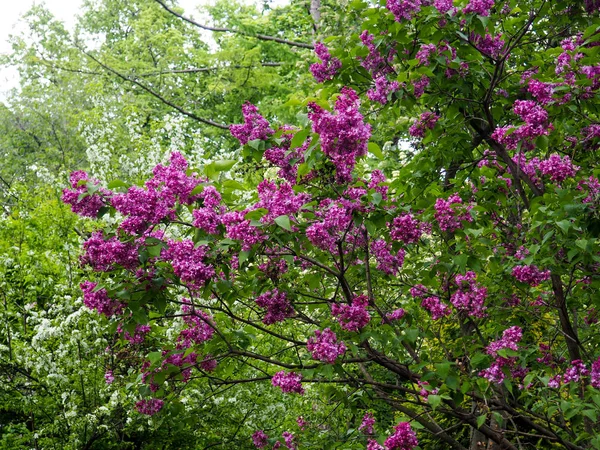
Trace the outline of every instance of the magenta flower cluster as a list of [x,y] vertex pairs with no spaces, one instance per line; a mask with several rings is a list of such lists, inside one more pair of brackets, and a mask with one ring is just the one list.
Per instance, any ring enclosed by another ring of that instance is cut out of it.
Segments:
[[439,297],[435,296],[431,296],[422,299],[421,306],[422,307],[431,313],[432,319],[435,321],[447,316],[451,315],[452,312],[450,307],[444,303],[440,301]]
[[185,304],[183,306],[182,304],[183,320],[188,327],[181,331],[178,337],[178,348],[188,348],[195,344],[201,344],[213,338],[214,332],[213,319],[209,314],[193,306],[188,299],[183,299]]
[[322,201],[316,214],[322,220],[314,223],[309,226],[306,231],[306,236],[313,245],[323,250],[333,253],[337,253],[337,241],[352,225],[352,209],[346,207],[340,203],[327,199]]
[[[556,375],[550,378],[548,382],[548,387],[555,388],[559,388],[561,384],[575,383],[579,382],[581,378],[589,375],[590,371],[581,360],[573,360],[570,367],[561,375]],[[600,375],[598,372],[598,365],[597,364],[600,358],[592,364],[592,374],[591,381],[593,387],[598,387],[598,376]]]
[[270,126],[269,122],[258,112],[258,108],[254,105],[248,102],[242,106],[242,111],[244,120],[244,124],[238,124],[230,125],[229,129],[232,135],[239,140],[242,145],[244,145],[253,140],[265,140],[275,132]]
[[266,160],[275,166],[280,168],[278,176],[286,180],[291,183],[295,184],[297,180],[297,174],[298,166],[304,162],[304,154],[310,144],[310,139],[307,139],[304,144],[299,147],[292,149],[290,148],[292,138],[291,127],[282,127],[284,132],[282,136],[283,142],[278,146],[274,146],[266,149],[263,155]]
[[336,180],[340,183],[346,183],[352,180],[352,174],[357,158],[366,155],[368,141],[371,135],[371,126],[365,123],[362,115],[359,111],[360,102],[357,94],[352,89],[344,87],[334,106],[335,113],[333,114],[314,103],[309,103],[310,110],[308,115],[312,123],[313,132],[319,133],[321,142],[321,148],[324,154],[328,156],[336,169]]
[[486,350],[489,355],[495,358],[490,367],[481,371],[479,375],[485,378],[492,383],[500,384],[505,379],[505,375],[503,368],[508,368],[514,371],[517,359],[516,357],[502,357],[497,352],[503,349],[509,349],[514,351],[518,350],[518,344],[522,338],[522,329],[517,326],[513,326],[504,331],[501,339],[493,342],[489,344]]
[[513,150],[517,148],[519,142],[523,143],[525,149],[532,149],[536,138],[542,135],[548,135],[552,126],[548,121],[548,113],[542,106],[531,100],[516,100],[513,109],[514,113],[518,115],[526,123],[518,127],[509,126],[496,128],[492,134],[492,138],[504,145],[509,149]]
[[447,232],[453,232],[461,228],[462,228],[462,222],[472,222],[473,219],[470,213],[472,206],[463,204],[463,201],[457,193],[453,194],[446,200],[438,198],[434,206],[435,210],[435,218],[441,230]]
[[373,413],[369,412],[367,412],[363,417],[362,421],[359,427],[359,431],[367,435],[373,435],[374,433],[374,425],[376,421],[373,415]]
[[331,56],[326,46],[320,42],[315,43],[315,52],[316,54],[322,62],[320,63],[315,63],[310,66],[310,71],[317,82],[321,83],[333,79],[334,77],[342,66],[341,61],[337,58]]
[[425,112],[420,115],[420,117],[410,126],[409,131],[410,136],[419,138],[423,138],[427,130],[432,130],[435,126],[440,117],[436,114],[432,112]]
[[104,288],[100,289],[97,289],[97,283],[85,281],[79,285],[83,293],[83,304],[90,309],[95,310],[99,313],[109,317],[122,314],[124,305],[118,301],[109,298],[107,292]]
[[537,266],[533,265],[524,265],[522,266],[515,266],[512,270],[512,275],[519,281],[528,284],[533,287],[537,286],[550,278],[550,270],[541,271]]
[[344,330],[356,332],[365,327],[369,322],[371,318],[370,314],[367,309],[369,301],[367,295],[361,295],[354,298],[351,305],[334,303],[332,306],[332,314],[340,324],[340,325]]
[[401,85],[396,81],[389,81],[385,75],[380,75],[374,79],[375,87],[367,91],[367,97],[372,101],[377,102],[383,105],[387,104],[389,95],[399,90]]
[[[87,173],[83,171],[75,171],[70,174],[70,179],[71,189],[64,189],[61,199],[65,203],[71,205],[71,210],[78,215],[85,217],[96,218],[100,209],[105,205],[104,197],[112,196],[111,192],[103,188],[98,188],[99,180],[90,179]],[[94,186],[98,190],[91,194],[89,192],[88,185]]]
[[171,262],[175,274],[185,283],[194,289],[198,289],[202,287],[215,276],[215,270],[213,266],[206,263],[206,259],[208,252],[208,246],[200,246],[196,247],[193,241],[189,240],[177,241],[173,240],[169,240],[167,249],[163,250],[162,255],[163,260]]
[[383,239],[372,241],[371,247],[371,251],[377,262],[377,269],[389,275],[395,276],[404,263],[405,252],[403,249],[399,249],[394,256],[391,250],[391,244],[389,244]]
[[319,330],[315,330],[315,336],[308,339],[307,344],[307,349],[312,355],[313,359],[328,363],[333,364],[337,358],[345,353],[346,347],[342,341],[338,343],[336,334],[329,328],[325,328],[323,331]]
[[281,388],[283,393],[297,393],[303,396],[304,390],[301,383],[302,375],[298,373],[281,371],[273,375],[271,382],[273,386]]
[[287,297],[286,292],[280,291],[276,288],[271,291],[267,291],[256,298],[256,303],[258,306],[267,310],[266,314],[262,321],[269,326],[274,323],[283,321],[287,318],[293,316],[294,310]]
[[486,316],[484,303],[487,297],[487,288],[483,287],[476,282],[476,273],[469,271],[462,275],[455,276],[455,282],[458,287],[457,291],[452,294],[450,301],[457,310],[466,312],[470,316],[481,318]]
[[471,33],[470,38],[471,43],[483,54],[495,60],[500,59],[505,56],[506,50],[506,42],[502,39],[503,35],[501,33],[494,36],[488,33],[481,35],[475,33]]
[[97,231],[82,245],[85,252],[80,259],[82,263],[88,265],[97,271],[106,271],[114,269],[116,265],[131,270],[139,265],[138,250],[133,244],[121,242],[118,238],[114,236],[104,240],[103,231]]
[[538,165],[538,169],[542,174],[547,176],[554,182],[559,183],[570,177],[574,177],[579,169],[578,166],[573,165],[568,155],[561,158],[558,154],[554,153],[547,160],[541,160]]
[[470,0],[468,4],[463,8],[462,12],[466,14],[469,13],[474,13],[478,15],[488,17],[491,9],[494,5],[494,0]]
[[160,399],[152,398],[150,399],[145,399],[137,402],[135,406],[139,413],[151,416],[155,414],[161,410],[164,405],[164,401]]
[[390,235],[393,240],[400,241],[406,244],[413,244],[418,242],[423,232],[422,224],[409,213],[404,213],[399,216],[394,218],[390,228]]
[[257,430],[252,436],[252,440],[255,447],[261,449],[265,448],[268,444],[268,435],[262,430]]
[[396,81],[390,81],[386,76],[394,72],[391,64],[395,55],[395,50],[390,49],[386,57],[382,56],[381,52],[377,48],[374,42],[375,36],[364,30],[360,36],[362,43],[368,48],[369,52],[367,56],[361,59],[361,64],[371,75],[375,83],[375,87],[368,90],[367,95],[370,100],[385,104],[387,103],[389,95],[400,89],[400,84]]
[[293,189],[291,184],[287,182],[282,182],[278,185],[272,181],[264,180],[259,185],[257,189],[258,191],[259,202],[253,207],[266,209],[269,212],[261,218],[261,222],[269,224],[273,223],[274,219],[282,215],[286,215],[292,218],[299,212],[303,205],[310,202],[311,198],[309,194],[305,193],[300,193],[296,194]]
[[421,9],[421,0],[387,0],[386,5],[387,9],[393,14],[397,22],[402,22],[402,20],[411,20]]
[[408,422],[399,422],[394,428],[395,430],[393,434],[386,439],[385,444],[386,450],[411,450],[419,444],[415,433]]

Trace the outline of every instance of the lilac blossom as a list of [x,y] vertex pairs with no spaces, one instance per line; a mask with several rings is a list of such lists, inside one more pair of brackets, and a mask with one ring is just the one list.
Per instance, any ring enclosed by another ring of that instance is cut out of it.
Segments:
[[398,320],[402,318],[406,313],[406,311],[402,308],[400,308],[386,314],[386,316],[387,320],[392,321]]
[[386,5],[387,9],[393,14],[397,22],[402,22],[402,20],[410,20],[420,11],[422,2],[421,0],[387,0]]
[[411,213],[404,213],[399,216],[394,218],[391,225],[390,235],[393,240],[400,241],[406,244],[413,244],[418,242],[423,232],[422,225]]
[[434,321],[441,319],[443,317],[451,315],[451,310],[449,306],[440,301],[439,297],[435,296],[431,296],[423,299],[420,305],[425,309],[430,312]]
[[434,4],[435,8],[439,11],[440,14],[444,14],[451,10],[453,7],[453,0],[434,0]]
[[244,124],[235,124],[230,126],[229,128],[232,135],[239,140],[242,145],[246,144],[250,141],[259,139],[261,140],[265,140],[275,132],[270,126],[268,121],[264,117],[260,115],[256,106],[248,102],[242,106],[242,111],[244,120]]
[[[98,188],[99,180],[90,179],[87,173],[83,171],[76,171],[70,174],[70,179],[71,189],[64,189],[61,198],[64,203],[71,205],[71,210],[78,215],[85,217],[96,218],[100,209],[106,204],[104,198],[113,194],[104,188]],[[91,186],[98,190],[90,195],[88,186]]]
[[372,412],[367,412],[363,417],[362,421],[359,427],[359,431],[367,435],[373,435],[374,433],[374,429],[375,419]]
[[213,318],[207,313],[193,306],[189,300],[184,298],[182,308],[183,318],[186,328],[181,331],[177,339],[179,348],[188,348],[195,344],[201,344],[211,339],[214,334]]
[[568,155],[561,158],[558,154],[554,153],[547,160],[541,160],[538,165],[540,172],[544,175],[549,176],[552,181],[559,183],[570,177],[574,177],[579,169],[578,166],[573,165]]
[[264,431],[262,430],[257,430],[252,436],[252,441],[256,448],[261,449],[265,448],[268,444],[268,437]]
[[170,260],[175,274],[185,283],[188,283],[190,287],[198,289],[203,286],[215,276],[215,270],[213,266],[206,263],[209,247],[202,245],[196,247],[193,241],[189,240],[180,241],[168,240],[168,248],[163,251],[162,256],[163,260]]
[[83,304],[90,309],[96,310],[98,313],[109,317],[122,314],[124,305],[118,301],[110,299],[107,292],[104,288],[100,289],[97,289],[97,283],[85,281],[79,285],[83,293]]
[[280,387],[283,393],[297,393],[301,395],[304,395],[304,390],[301,384],[302,375],[298,373],[281,371],[274,374],[271,381],[273,386]]
[[332,306],[332,314],[340,324],[340,325],[344,330],[356,332],[365,327],[369,322],[371,318],[367,308],[369,302],[366,295],[361,295],[354,298],[351,305],[334,303]]
[[512,275],[519,281],[528,284],[533,287],[537,286],[550,278],[550,270],[541,271],[537,266],[533,265],[525,265],[523,266],[515,266],[512,270]]
[[152,399],[138,401],[135,406],[139,413],[151,416],[155,414],[161,410],[164,404],[164,400],[154,398],[150,398]]
[[373,439],[369,439],[367,445],[366,450],[386,450],[384,447],[375,440]]
[[321,83],[333,79],[334,77],[342,66],[341,61],[337,58],[331,56],[326,46],[320,42],[315,43],[315,53],[322,62],[320,63],[315,63],[310,66],[310,71],[317,82]]
[[457,291],[452,295],[450,300],[451,302],[457,310],[466,312],[470,316],[481,318],[486,316],[484,303],[487,296],[487,289],[476,282],[476,276],[474,272],[469,271],[464,275],[457,275],[455,278],[455,282],[458,287]]
[[111,384],[114,382],[115,378],[112,370],[107,370],[104,377],[105,379],[106,384]]
[[300,210],[304,204],[310,202],[311,198],[309,194],[305,193],[301,193],[295,194],[291,185],[287,182],[282,182],[278,185],[268,180],[263,180],[259,185],[257,189],[258,193],[259,201],[254,207],[267,209],[268,213],[261,218],[261,222],[266,223],[273,223],[274,219],[282,215],[286,215],[293,218]]
[[374,79],[375,84],[375,88],[367,90],[367,97],[372,101],[377,102],[383,105],[387,104],[389,95],[399,90],[401,85],[396,81],[389,82],[385,76],[382,75]]
[[251,220],[245,219],[245,215],[250,211],[246,209],[247,210],[229,212],[222,215],[221,220],[226,230],[226,236],[230,239],[241,241],[243,251],[247,251],[254,245],[258,243],[263,242],[266,238],[259,228],[251,225]]
[[361,59],[361,65],[371,74],[374,79],[393,72],[393,70],[390,64],[396,51],[390,51],[386,59],[384,58],[374,43],[375,36],[371,34],[365,29],[360,36],[361,42],[369,49],[369,54],[365,57]]
[[313,359],[331,364],[335,363],[336,357],[343,355],[346,350],[346,345],[342,342],[337,342],[336,334],[329,328],[325,328],[323,331],[319,330],[315,330],[315,337],[309,337],[307,344],[307,349],[312,355]]
[[472,206],[463,204],[462,200],[456,192],[450,196],[447,200],[440,198],[437,199],[435,205],[435,218],[441,230],[447,232],[453,232],[461,228],[462,228],[462,222],[472,222],[473,219],[470,213]]
[[278,322],[284,321],[285,319],[294,315],[294,310],[291,304],[287,298],[286,292],[280,291],[276,288],[271,291],[267,291],[256,298],[256,303],[258,306],[267,310],[266,314],[262,321],[268,325]]
[[470,0],[466,7],[461,11],[465,14],[470,13],[474,13],[483,16],[489,16],[491,8],[494,6],[494,0]]
[[419,118],[410,126],[409,130],[409,134],[413,137],[423,138],[425,136],[426,130],[432,130],[435,126],[440,117],[436,114],[428,111],[421,114]]
[[401,422],[394,427],[395,430],[393,434],[386,439],[385,446],[387,450],[411,450],[418,445],[418,443],[415,432],[411,428],[410,424],[407,422]]
[[399,249],[395,256],[391,251],[391,244],[386,243],[383,239],[375,240],[371,245],[371,251],[377,262],[377,269],[389,275],[395,276],[404,263],[405,252],[403,249]]
[[309,103],[310,111],[308,115],[313,124],[312,130],[320,135],[322,152],[329,157],[336,169],[336,178],[339,183],[351,182],[352,174],[357,158],[366,155],[368,141],[371,135],[371,126],[365,123],[362,115],[359,111],[360,102],[358,96],[352,89],[344,87],[334,106],[335,113],[333,114],[314,103]]
[[591,376],[591,386],[597,389],[600,389],[600,357],[599,357],[592,363]]
[[96,271],[108,271],[114,269],[116,265],[131,270],[139,265],[138,250],[133,244],[121,242],[117,237],[104,238],[103,231],[97,231],[82,245],[85,252],[81,257],[81,262],[90,266]]
[[420,98],[424,93],[425,92],[425,88],[429,86],[430,82],[430,79],[425,75],[423,75],[420,79],[413,82],[414,90],[414,94],[416,98]]

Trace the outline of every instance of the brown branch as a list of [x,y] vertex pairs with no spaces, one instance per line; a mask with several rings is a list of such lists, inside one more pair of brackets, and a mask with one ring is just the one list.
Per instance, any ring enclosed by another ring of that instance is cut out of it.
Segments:
[[275,42],[295,47],[314,49],[314,45],[300,42],[292,41],[272,36],[260,34],[254,34],[229,28],[221,27],[213,27],[201,24],[193,20],[178,13],[169,7],[161,0],[154,0],[159,4],[169,13],[195,26],[204,30],[216,32],[227,32],[255,38],[261,40]]

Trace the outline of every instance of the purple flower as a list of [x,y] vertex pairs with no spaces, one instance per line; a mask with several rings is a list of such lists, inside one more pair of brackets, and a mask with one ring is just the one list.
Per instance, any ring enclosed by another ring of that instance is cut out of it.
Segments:
[[440,14],[444,14],[451,10],[453,7],[453,0],[434,0],[434,4],[435,8],[439,11]]
[[97,283],[85,281],[79,285],[83,293],[83,303],[90,309],[94,309],[99,313],[109,317],[122,314],[124,305],[118,301],[109,298],[107,292],[104,288],[97,290],[96,291]]
[[198,289],[203,286],[215,276],[215,270],[213,266],[206,263],[206,259],[208,252],[208,246],[200,246],[196,247],[193,241],[189,240],[179,241],[169,240],[167,249],[163,251],[162,256],[163,260],[171,262],[174,272],[184,283],[188,283],[190,287]]
[[402,248],[394,256],[391,252],[391,244],[386,243],[386,241],[382,239],[372,242],[371,247],[371,251],[377,262],[377,269],[389,275],[395,276],[400,268],[402,267],[404,260],[405,252]]
[[332,58],[326,46],[320,42],[315,43],[315,54],[321,59],[322,63],[315,63],[310,66],[310,70],[317,82],[321,83],[333,79],[342,65],[341,61],[337,58]]
[[332,306],[332,314],[340,324],[343,329],[349,331],[358,331],[366,326],[370,320],[370,315],[366,308],[368,305],[368,299],[366,295],[361,295],[354,298],[351,305],[334,303]]
[[432,112],[425,112],[421,114],[420,118],[415,121],[413,125],[409,129],[409,134],[414,137],[422,138],[425,136],[426,130],[430,130],[434,128],[436,124],[440,117],[436,114]]
[[308,338],[307,349],[312,355],[313,359],[331,364],[335,363],[336,357],[343,355],[346,350],[346,345],[342,342],[338,343],[336,334],[327,327],[323,331],[315,330],[315,337]]
[[187,327],[187,328],[181,331],[178,337],[178,347],[183,348],[188,348],[192,346],[192,344],[201,344],[211,339],[214,334],[213,319],[209,314],[199,309],[192,306],[190,301],[184,298],[182,302],[186,303],[182,306],[183,320]]
[[573,165],[568,155],[561,158],[558,154],[554,153],[547,160],[541,160],[538,165],[540,172],[544,175],[549,176],[552,181],[559,183],[570,177],[574,177],[579,168],[578,166]]
[[387,450],[411,450],[418,445],[418,441],[414,432],[411,428],[409,422],[401,422],[394,427],[395,431],[392,435],[387,438],[385,442],[385,446]]
[[534,265],[526,265],[524,266],[515,266],[512,271],[512,275],[519,281],[528,284],[533,287],[537,286],[544,281],[547,281],[550,277],[550,270],[542,271]]
[[242,111],[244,120],[244,124],[234,124],[229,127],[231,134],[240,141],[243,146],[250,141],[258,139],[265,140],[274,133],[274,130],[270,128],[269,123],[264,117],[260,115],[256,106],[248,102],[242,106]]
[[462,228],[462,221],[470,222],[474,221],[469,212],[473,207],[470,205],[463,205],[462,199],[456,193],[453,194],[446,200],[438,198],[435,204],[435,218],[437,221],[439,226],[442,231],[453,232],[461,228]]
[[592,363],[591,378],[591,386],[597,389],[600,389],[600,357],[599,357]]
[[406,244],[412,244],[418,242],[423,232],[421,224],[411,213],[405,213],[393,219],[391,226],[390,235],[393,240],[404,242]]
[[114,382],[115,378],[113,373],[112,370],[107,370],[104,377],[107,384],[111,384]]
[[387,0],[386,5],[387,9],[394,15],[396,21],[400,23],[403,19],[406,20],[410,20],[420,11],[422,2],[419,0]]
[[370,435],[374,434],[374,429],[375,419],[372,412],[367,412],[364,416],[360,425],[359,428],[360,431],[367,435]]
[[[70,178],[70,182],[72,189],[64,189],[61,199],[65,203],[71,205],[71,210],[75,213],[81,216],[86,217],[96,218],[100,209],[106,204],[104,199],[113,193],[103,188],[98,188],[99,181],[89,178],[87,173],[83,171],[76,171],[71,173]],[[91,185],[98,190],[90,195],[88,185]]]
[[398,320],[402,318],[406,313],[406,312],[402,307],[391,312],[386,314],[386,318],[390,321]]
[[430,296],[422,300],[421,305],[423,308],[430,312],[432,316],[432,320],[437,320],[445,316],[449,316],[451,314],[451,310],[449,306],[440,301],[440,299],[436,296]]
[[255,447],[260,449],[265,448],[268,444],[268,437],[264,432],[263,430],[257,430],[252,436],[252,440]]
[[483,16],[489,16],[491,8],[494,6],[494,0],[470,0],[469,4],[461,11],[465,14],[470,13],[474,13]]
[[108,271],[114,269],[116,265],[131,270],[139,265],[138,252],[137,248],[130,243],[123,243],[116,237],[112,237],[108,239],[104,239],[102,231],[97,231],[92,234],[91,238],[86,241],[83,245],[85,253],[81,258],[82,264],[87,264],[97,271]]
[[161,410],[164,404],[164,400],[158,399],[153,398],[151,399],[138,401],[136,404],[136,408],[139,413],[151,416],[155,414]]
[[474,272],[469,271],[464,275],[457,275],[455,278],[455,282],[458,287],[457,291],[452,295],[450,300],[456,309],[464,311],[470,316],[481,318],[486,316],[484,303],[487,296],[487,289],[476,283],[476,276]]
[[297,393],[301,395],[304,395],[304,390],[301,384],[302,375],[298,373],[281,371],[274,374],[271,381],[273,386],[280,387],[283,393]]
[[400,89],[400,85],[397,81],[389,82],[385,76],[382,75],[374,79],[375,85],[375,89],[369,89],[367,92],[367,97],[372,101],[374,101],[384,105],[388,102],[388,96],[394,92],[398,91]]
[[277,289],[273,289],[272,291],[267,291],[259,296],[256,300],[256,304],[260,307],[266,309],[267,313],[263,319],[263,323],[270,325],[274,323],[283,321],[287,318],[293,316],[294,310],[288,299],[286,293]]

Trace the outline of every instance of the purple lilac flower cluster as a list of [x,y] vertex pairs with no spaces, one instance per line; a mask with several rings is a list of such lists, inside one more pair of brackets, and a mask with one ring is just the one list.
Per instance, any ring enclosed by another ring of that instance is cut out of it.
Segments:
[[409,213],[405,213],[393,219],[390,229],[390,235],[393,240],[400,241],[406,244],[413,244],[418,242],[423,232],[423,225]]
[[366,450],[386,450],[384,447],[375,440],[373,439],[369,439],[367,445]]
[[251,220],[245,219],[245,215],[251,210],[246,208],[245,210],[228,212],[222,215],[221,220],[226,230],[226,235],[229,239],[241,241],[243,251],[249,250],[252,246],[265,240],[266,236],[261,232],[260,228],[251,225]]
[[367,435],[373,435],[374,433],[374,425],[376,421],[373,415],[373,413],[369,412],[367,412],[363,417],[362,421],[359,427],[359,431]]
[[425,112],[420,115],[420,117],[410,126],[409,131],[410,136],[420,138],[424,138],[427,130],[432,130],[435,126],[440,117],[436,114],[432,112]]
[[[573,360],[570,367],[565,371],[563,375],[556,375],[550,378],[548,382],[548,387],[555,388],[559,388],[561,384],[574,383],[579,382],[581,378],[589,375],[590,371],[581,360]],[[596,371],[594,371],[594,364],[598,363],[598,360],[592,364],[592,380],[596,379],[596,383],[599,374],[596,366]],[[591,385],[598,388],[593,384]]]
[[268,435],[262,430],[257,430],[252,436],[252,440],[255,447],[261,449],[265,448],[268,444]]
[[386,314],[386,319],[389,321],[393,321],[398,320],[405,316],[406,312],[403,308],[400,308]]
[[254,105],[248,102],[242,106],[242,111],[244,120],[244,124],[235,124],[230,126],[230,131],[233,136],[239,140],[242,145],[246,144],[250,141],[259,139],[261,140],[265,140],[275,132],[270,126],[269,122],[258,112],[258,108]]
[[503,357],[498,354],[498,351],[505,349],[509,349],[515,351],[519,350],[517,344],[522,340],[522,329],[517,326],[513,326],[504,331],[501,339],[493,342],[489,344],[486,350],[488,354],[495,358],[490,367],[481,371],[478,375],[485,378],[492,383],[500,384],[505,378],[504,367],[515,370],[517,358],[515,357]]
[[484,302],[487,297],[487,288],[483,287],[476,282],[476,273],[469,271],[464,275],[457,275],[455,278],[455,282],[458,287],[457,291],[452,295],[450,300],[456,309],[465,312],[470,316],[481,318],[486,316]]
[[367,295],[361,295],[354,298],[351,305],[334,303],[332,306],[332,314],[340,324],[340,325],[344,330],[356,332],[365,327],[369,322],[371,318],[370,314],[367,309],[369,301]]
[[85,281],[79,285],[83,293],[83,304],[90,309],[95,310],[99,313],[109,317],[122,314],[124,305],[118,301],[110,299],[107,292],[104,288],[97,290],[97,283]]
[[114,382],[115,378],[112,370],[108,370],[105,372],[105,376],[104,376],[106,384],[111,384]]
[[283,132],[282,136],[283,142],[278,146],[274,146],[266,149],[263,155],[266,160],[275,166],[280,168],[278,176],[284,179],[290,183],[295,184],[297,180],[297,174],[298,166],[304,162],[304,154],[310,144],[310,139],[306,140],[302,146],[290,150],[293,135],[292,128],[288,126],[282,127]]
[[335,114],[330,113],[314,103],[309,103],[309,118],[313,123],[312,130],[320,135],[322,152],[329,157],[336,169],[336,180],[340,183],[346,183],[352,180],[352,174],[357,158],[366,155],[368,141],[371,135],[371,126],[365,123],[362,115],[359,111],[360,102],[357,94],[352,89],[344,87],[334,106]]
[[320,63],[315,63],[310,66],[310,71],[317,82],[321,83],[333,79],[334,77],[342,66],[342,64],[340,60],[331,56],[326,46],[320,42],[315,43],[315,53],[322,62]]
[[434,7],[438,10],[440,14],[445,14],[452,9],[453,9],[453,0],[434,0]]
[[494,0],[470,0],[470,2],[463,8],[462,12],[466,14],[469,13],[474,13],[478,15],[488,17],[491,9],[494,5]]
[[[135,345],[143,343],[147,334],[151,331],[151,327],[147,325],[143,325],[137,324],[134,332],[132,336],[128,331],[123,331],[123,338],[128,341],[133,345]],[[122,328],[119,324],[117,331],[121,332]]]
[[112,195],[113,193],[103,188],[98,188],[96,192],[89,194],[88,185],[98,186],[99,180],[90,179],[87,173],[83,171],[75,171],[70,174],[70,179],[71,189],[64,189],[61,199],[65,203],[71,205],[71,210],[78,215],[85,217],[96,218],[100,209],[105,205],[104,197]]
[[506,50],[506,42],[502,39],[503,35],[501,33],[494,36],[488,33],[481,35],[474,33],[470,34],[470,40],[475,47],[483,54],[495,60],[498,60],[505,56]]
[[374,43],[375,36],[364,30],[360,36],[361,42],[369,49],[369,54],[361,60],[361,64],[371,75],[375,83],[375,88],[367,90],[367,95],[370,100],[378,102],[382,104],[386,104],[388,100],[388,96],[392,93],[400,89],[400,84],[396,81],[390,81],[386,76],[394,72],[391,64],[395,55],[395,50],[390,49],[386,58],[384,58]]
[[464,205],[459,195],[455,193],[453,194],[446,200],[438,198],[434,206],[435,210],[435,218],[441,230],[447,232],[453,232],[461,228],[462,228],[462,221],[471,222],[473,221],[470,212],[472,205]]
[[393,434],[386,439],[385,444],[385,448],[388,450],[411,450],[418,445],[418,442],[415,433],[408,422],[399,422],[394,428],[395,430]]
[[369,89],[367,92],[367,97],[372,101],[377,102],[384,105],[388,102],[389,95],[399,90],[401,85],[396,81],[390,82],[385,75],[380,75],[374,79],[375,87],[374,89]]
[[163,408],[164,402],[163,400],[154,398],[146,399],[136,402],[136,408],[139,413],[151,416],[157,413]]
[[117,265],[132,271],[139,263],[137,247],[129,243],[124,243],[114,236],[104,240],[103,231],[95,231],[92,235],[83,245],[85,253],[80,259],[82,264],[87,264],[96,271],[107,271],[112,269]]
[[525,265],[523,266],[515,266],[512,270],[512,275],[519,281],[528,284],[533,287],[537,286],[550,278],[550,270],[541,271],[537,266],[533,265]]
[[215,270],[213,266],[204,262],[209,250],[207,246],[200,246],[196,247],[193,241],[189,240],[177,241],[173,240],[169,240],[167,249],[163,250],[162,256],[163,260],[171,262],[175,274],[180,278],[182,282],[186,283],[191,287],[195,289],[199,289],[215,276]]
[[323,331],[319,330],[315,330],[315,337],[308,338],[307,349],[312,355],[313,359],[328,363],[333,364],[337,358],[345,353],[346,349],[344,342],[337,342],[337,335],[329,328],[325,328]]
[[422,0],[387,0],[386,5],[387,9],[393,14],[397,22],[402,22],[402,20],[411,20],[421,9]]
[[259,296],[255,301],[258,306],[267,310],[266,314],[262,321],[269,326],[274,323],[283,321],[287,318],[293,316],[294,310],[291,304],[287,298],[286,292],[280,291],[276,288],[271,291],[267,291]]
[[261,218],[261,222],[269,224],[273,223],[274,219],[282,215],[286,215],[293,218],[300,210],[304,204],[310,202],[311,198],[310,194],[304,193],[295,194],[291,184],[284,181],[278,185],[268,180],[263,180],[257,188],[258,192],[259,202],[253,207],[266,209],[269,212]]
[[297,393],[301,395],[304,395],[304,390],[301,384],[302,375],[294,372],[290,372],[280,371],[273,375],[271,382],[273,386],[280,387],[283,393]]
[[496,128],[492,134],[492,138],[504,145],[510,150],[516,149],[519,142],[522,142],[525,149],[532,149],[536,138],[542,135],[548,135],[550,130],[552,129],[552,125],[548,123],[548,113],[542,106],[531,100],[516,100],[512,110],[526,123],[518,127],[509,126]]
[[371,243],[371,251],[377,262],[377,269],[389,275],[395,276],[404,263],[405,252],[403,249],[399,249],[395,255],[392,254],[391,249],[391,244],[389,244],[382,238]]
[[587,195],[582,201],[584,203],[592,203],[597,202],[600,195],[600,181],[593,176],[591,176],[587,179],[581,180],[578,185],[578,190],[586,191]]
[[544,175],[548,176],[553,182],[559,183],[570,177],[574,177],[579,169],[579,167],[574,165],[567,154],[562,158],[557,154],[552,154],[548,159],[539,161],[538,167],[539,171]]
[[598,357],[592,364],[591,376],[591,380],[590,380],[592,387],[597,388],[595,389],[600,389],[600,357]]
[[419,79],[413,82],[414,90],[414,94],[416,98],[420,98],[424,93],[425,92],[425,88],[429,86],[430,82],[430,78],[425,75],[424,75]]
[[214,333],[213,320],[209,314],[193,306],[189,300],[184,298],[183,301],[186,304],[182,305],[183,320],[187,327],[186,329],[182,330],[177,340],[178,342],[178,348],[188,348],[195,344],[200,344],[213,338]]
[[316,215],[323,220],[314,223],[309,226],[306,231],[306,236],[312,244],[321,249],[333,253],[337,253],[337,241],[352,225],[352,209],[347,208],[339,202],[334,202],[326,198],[320,204]]

